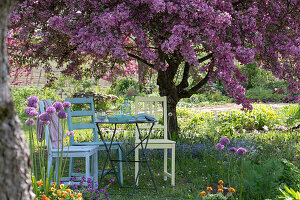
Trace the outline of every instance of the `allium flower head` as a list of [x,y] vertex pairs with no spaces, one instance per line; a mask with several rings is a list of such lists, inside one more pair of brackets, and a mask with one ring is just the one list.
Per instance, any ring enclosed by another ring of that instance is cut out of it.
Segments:
[[33,107],[26,107],[25,110],[25,114],[29,116],[30,112],[34,110],[37,110]]
[[219,143],[223,144],[221,145],[226,145],[230,144],[230,142],[229,138],[225,137],[221,137],[223,138],[220,138]]
[[241,147],[237,149],[236,153],[239,155],[245,155],[247,151],[245,148]]
[[50,117],[49,113],[46,112],[41,114],[40,113],[39,117],[41,121],[45,122],[46,121],[50,121]]
[[38,116],[38,112],[34,109],[35,110],[30,111],[29,116],[32,117]]
[[224,145],[223,145],[220,143],[219,143],[214,147],[218,150],[220,150],[224,149]]
[[62,102],[58,101],[56,101],[53,105],[53,106],[56,110],[57,112],[65,109],[64,108],[64,107]]
[[67,101],[66,100],[63,104],[63,106],[66,110],[66,108],[70,108],[71,107],[71,103]]
[[73,136],[74,136],[74,131],[69,131],[65,134],[70,137]]
[[56,111],[55,107],[51,106],[49,106],[46,110],[47,113],[52,114],[56,113]]
[[58,117],[59,119],[63,119],[67,118],[67,113],[64,111],[62,110],[58,112]]
[[237,149],[238,148],[232,147],[230,147],[229,150],[231,153],[236,153]]
[[32,107],[37,108],[38,107],[38,103],[39,99],[35,96],[31,96],[27,99],[28,101],[28,107]]
[[30,118],[26,120],[25,124],[28,126],[33,126],[35,121],[33,120],[35,119]]

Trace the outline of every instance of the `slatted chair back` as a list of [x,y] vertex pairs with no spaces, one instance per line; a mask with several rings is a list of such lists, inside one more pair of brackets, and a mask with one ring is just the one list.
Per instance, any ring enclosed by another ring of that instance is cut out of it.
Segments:
[[[47,147],[48,154],[49,153],[53,152],[52,151],[52,143],[50,138],[50,134],[49,127],[47,124],[45,127],[44,125],[45,136]],[[46,112],[45,105],[41,100],[39,103],[39,108],[41,113],[42,113]],[[49,100],[44,100],[42,101],[47,101],[52,105],[51,99],[47,99]]]
[[[159,122],[154,125],[153,129],[162,129],[163,131],[163,135],[164,139],[168,139],[167,126],[167,101],[166,96],[162,97],[141,97],[137,96],[136,98],[135,96],[135,114],[143,113],[147,113],[155,117]],[[142,129],[148,129],[150,124],[141,124],[140,127]],[[136,134],[136,139],[138,139],[138,134]]]
[[[88,98],[66,98],[66,101],[70,102],[72,106],[70,106],[72,107],[67,109],[68,118],[68,127],[69,131],[72,131],[80,129],[92,129],[93,135],[93,142],[98,143],[99,143],[98,135],[97,131],[97,127],[95,123],[95,110],[92,96]],[[82,117],[89,118],[90,116],[89,122],[75,122],[76,116],[79,121],[78,117]],[[76,109],[76,106],[80,108],[83,105],[88,105],[89,109],[88,110],[82,109],[71,110],[75,107]],[[71,145],[75,144],[74,137],[70,137],[70,143]]]

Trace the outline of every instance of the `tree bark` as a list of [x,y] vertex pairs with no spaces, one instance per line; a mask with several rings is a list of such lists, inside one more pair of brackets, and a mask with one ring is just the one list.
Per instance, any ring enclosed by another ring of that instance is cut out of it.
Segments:
[[0,5],[0,200],[30,200],[34,198],[34,195],[32,191],[32,186],[30,174],[30,169],[29,148],[24,133],[21,128],[21,124],[14,107],[9,86],[9,66],[7,56],[7,48],[6,44],[7,32],[7,26],[10,10],[14,1],[6,0],[1,0]]

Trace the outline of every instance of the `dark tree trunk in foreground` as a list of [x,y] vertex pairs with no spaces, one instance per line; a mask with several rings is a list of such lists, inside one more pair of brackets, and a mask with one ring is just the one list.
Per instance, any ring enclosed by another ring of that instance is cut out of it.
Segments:
[[21,128],[21,124],[14,107],[9,87],[9,72],[8,74],[9,66],[7,56],[6,37],[7,39],[7,24],[8,22],[10,9],[13,1],[7,0],[1,0],[0,3],[0,200],[30,200],[34,198],[34,194],[32,192],[32,186],[30,174],[30,167],[29,150],[25,135]]

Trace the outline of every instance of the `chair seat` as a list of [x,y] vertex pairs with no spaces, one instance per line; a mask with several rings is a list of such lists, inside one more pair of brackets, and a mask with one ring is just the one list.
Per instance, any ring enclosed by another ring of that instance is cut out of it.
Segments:
[[[171,140],[165,139],[149,139],[148,144],[175,144],[176,142]],[[136,145],[137,144],[141,142],[138,140],[135,141]],[[144,140],[143,143],[144,145],[146,142],[146,140]]]
[[[75,146],[88,145],[95,145],[93,146],[97,145],[101,145],[99,146],[103,145],[104,147],[104,142],[100,141],[96,142],[84,142],[71,144]],[[123,142],[112,142],[112,145],[118,145],[123,144]],[[106,145],[110,145],[110,142],[106,142],[105,141]]]
[[[78,152],[89,152],[96,151],[98,147],[99,146],[70,146],[69,148],[67,147],[63,147],[63,152],[64,152],[68,153],[67,152],[71,153]],[[58,148],[53,148],[52,151],[52,153],[58,152]],[[59,151],[60,149],[60,153],[62,149],[60,147]]]

